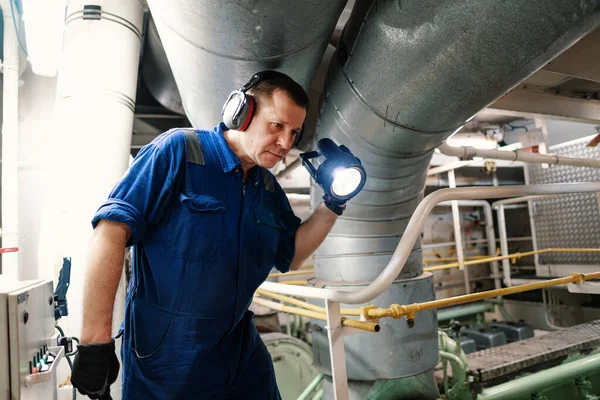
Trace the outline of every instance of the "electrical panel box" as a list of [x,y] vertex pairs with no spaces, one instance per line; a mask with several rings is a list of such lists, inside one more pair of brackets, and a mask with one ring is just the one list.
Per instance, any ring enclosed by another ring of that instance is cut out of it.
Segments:
[[[5,279],[0,276],[0,334],[0,400],[55,400],[57,395],[56,366],[59,360],[58,356],[50,371],[36,375],[32,373],[32,363],[39,354],[41,349],[48,345],[50,339],[54,333],[54,313],[53,282],[40,280],[16,281]],[[62,355],[62,347],[54,350]]]

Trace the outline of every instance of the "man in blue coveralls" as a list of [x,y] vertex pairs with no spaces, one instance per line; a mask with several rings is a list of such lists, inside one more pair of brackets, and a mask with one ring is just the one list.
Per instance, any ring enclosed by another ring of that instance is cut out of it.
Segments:
[[272,361],[254,325],[249,307],[255,290],[267,277],[273,266],[282,272],[296,269],[321,244],[345,206],[328,198],[304,224],[294,215],[284,192],[268,169],[273,167],[290,151],[302,129],[309,100],[302,87],[286,75],[271,70],[256,74],[243,88],[231,94],[224,108],[224,121],[210,130],[174,129],[162,134],[141,150],[127,172],[95,214],[85,282],[81,342],[73,367],[72,382],[80,392],[92,398],[110,398],[109,388],[118,375],[119,366],[111,333],[112,313],[116,291],[122,272],[125,248],[132,245],[132,273],[127,296],[125,319],[122,327],[123,399],[279,399]]

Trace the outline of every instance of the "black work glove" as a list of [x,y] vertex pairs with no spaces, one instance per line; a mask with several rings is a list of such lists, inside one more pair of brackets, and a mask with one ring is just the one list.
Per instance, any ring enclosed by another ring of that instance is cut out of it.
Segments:
[[101,344],[86,344],[77,346],[78,352],[74,360],[71,381],[73,385],[81,394],[86,395],[92,399],[110,400],[110,385],[115,382],[118,376],[120,366],[115,351],[114,340],[109,343]]
[[339,216],[343,213],[346,207],[346,201],[337,200],[333,198],[327,194],[326,193],[323,197],[324,202],[325,206]]

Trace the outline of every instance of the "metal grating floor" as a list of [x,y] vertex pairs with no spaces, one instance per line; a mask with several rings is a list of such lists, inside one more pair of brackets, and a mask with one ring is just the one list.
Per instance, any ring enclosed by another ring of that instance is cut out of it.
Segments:
[[483,382],[507,375],[578,352],[600,347],[600,320],[578,325],[525,340],[506,345],[468,354],[469,368],[477,381]]

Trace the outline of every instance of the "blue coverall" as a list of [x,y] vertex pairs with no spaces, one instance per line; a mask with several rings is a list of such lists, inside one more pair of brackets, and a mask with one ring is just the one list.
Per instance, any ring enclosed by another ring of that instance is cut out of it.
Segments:
[[123,399],[280,399],[271,358],[254,325],[249,307],[254,291],[267,277],[272,267],[287,272],[295,251],[295,237],[300,221],[293,213],[286,196],[270,172],[260,167],[253,167],[245,183],[239,160],[229,147],[223,135],[224,126],[220,124],[210,131],[175,129],[164,133],[142,149],[127,172],[95,215],[92,222],[94,228],[101,219],[126,223],[133,233],[127,245],[132,247],[132,274],[128,289],[125,317],[122,327]]

